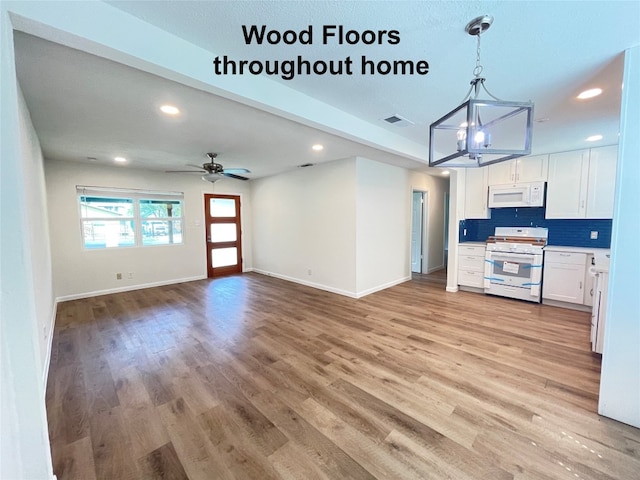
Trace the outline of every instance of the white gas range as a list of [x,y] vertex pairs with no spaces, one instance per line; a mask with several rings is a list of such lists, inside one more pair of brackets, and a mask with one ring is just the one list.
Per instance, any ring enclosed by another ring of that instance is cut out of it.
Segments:
[[540,303],[541,298],[541,288],[543,261],[543,249],[547,242],[549,229],[537,227],[496,227],[494,236],[488,238],[485,258],[484,289],[485,293]]

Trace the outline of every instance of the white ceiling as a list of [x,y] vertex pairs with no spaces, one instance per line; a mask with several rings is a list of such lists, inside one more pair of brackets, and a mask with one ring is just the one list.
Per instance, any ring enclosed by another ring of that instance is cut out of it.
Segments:
[[[418,156],[363,140],[311,122],[299,123],[255,108],[255,101],[231,100],[102,58],[22,33],[16,33],[16,60],[18,77],[46,158],[107,162],[117,155],[125,155],[134,167],[165,170],[206,161],[205,152],[220,152],[219,161],[228,168],[247,167],[255,178],[291,169],[302,163],[327,161],[357,155],[411,168],[423,168],[427,158],[428,125],[458,104],[468,89],[476,57],[476,40],[464,32],[465,23],[484,12],[495,16],[494,24],[482,37],[482,62],[487,86],[493,95],[509,100],[532,100],[535,104],[535,118],[548,118],[547,122],[534,124],[533,154],[584,148],[587,135],[602,134],[601,145],[617,143],[623,50],[640,42],[640,2],[583,1],[457,2],[428,1],[370,2],[301,1],[292,2],[190,1],[119,1],[107,3],[211,52],[211,59],[222,54],[236,60],[295,59],[299,54],[309,60],[341,60],[350,55],[358,67],[361,54],[375,60],[427,60],[431,68],[428,75],[309,75],[286,80],[273,76],[273,80],[406,140],[424,145],[424,155]],[[322,26],[336,24],[352,30],[398,30],[401,41],[396,45],[342,45],[321,43]],[[245,45],[241,26],[254,24],[281,30],[314,28],[314,45]],[[177,119],[166,118],[157,112],[158,105],[171,100],[185,113]],[[593,85],[605,89],[601,96],[589,101],[575,100],[577,93]],[[385,124],[382,119],[396,113],[415,123],[405,128]],[[324,143],[326,149],[319,154],[309,150],[313,143]]]

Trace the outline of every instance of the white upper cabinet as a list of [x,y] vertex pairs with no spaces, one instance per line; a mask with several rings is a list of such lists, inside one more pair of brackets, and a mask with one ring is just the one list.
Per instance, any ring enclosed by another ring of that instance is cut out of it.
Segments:
[[488,168],[467,168],[465,171],[465,219],[484,219],[489,218],[489,211],[487,206],[488,194]]
[[548,155],[539,155],[533,156],[520,157],[516,159],[516,182],[524,183],[541,181],[546,183],[548,176]]
[[617,161],[617,146],[609,146],[590,149],[589,176],[588,185],[586,218],[595,218],[604,219],[613,217]]
[[557,153],[549,155],[549,176],[547,188],[546,209],[546,218],[561,218],[565,219],[578,218],[585,218],[586,210],[586,193],[588,177],[585,173],[588,169],[588,150]]
[[495,185],[515,183],[516,160],[510,160],[494,164],[488,166],[488,185]]
[[491,185],[525,183],[547,180],[548,166],[548,155],[533,156],[521,157],[511,160],[490,165],[488,168],[488,184]]
[[547,191],[546,218],[562,218],[566,219],[577,218],[612,218],[617,158],[617,146],[608,146],[586,150],[557,153],[549,155],[549,171]]

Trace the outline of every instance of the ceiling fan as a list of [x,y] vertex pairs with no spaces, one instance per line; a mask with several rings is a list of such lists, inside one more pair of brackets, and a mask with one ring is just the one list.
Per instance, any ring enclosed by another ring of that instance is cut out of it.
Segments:
[[199,169],[199,171],[189,170],[178,170],[166,171],[166,173],[204,173],[201,179],[214,183],[226,177],[232,178],[245,181],[250,179],[238,174],[243,173],[250,173],[250,170],[243,168],[235,168],[225,169],[221,164],[214,162],[218,154],[216,153],[208,153],[206,154],[210,161],[199,166],[195,165],[186,165]]

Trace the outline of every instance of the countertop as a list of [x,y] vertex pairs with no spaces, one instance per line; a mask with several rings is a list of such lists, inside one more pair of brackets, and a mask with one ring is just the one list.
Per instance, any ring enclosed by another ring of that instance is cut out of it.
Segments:
[[557,246],[553,245],[548,245],[544,247],[544,251],[567,252],[593,254],[595,255],[596,253],[604,255],[610,253],[610,249],[597,248],[585,247]]
[[472,241],[465,241],[467,242],[463,242],[459,243],[459,246],[481,246],[486,247],[486,242]]
[[581,247],[551,246],[546,246],[544,250],[547,252],[556,252],[577,253],[594,254],[594,264],[588,268],[592,269],[592,273],[599,272],[603,273],[609,271],[610,261],[610,249],[597,248]]

